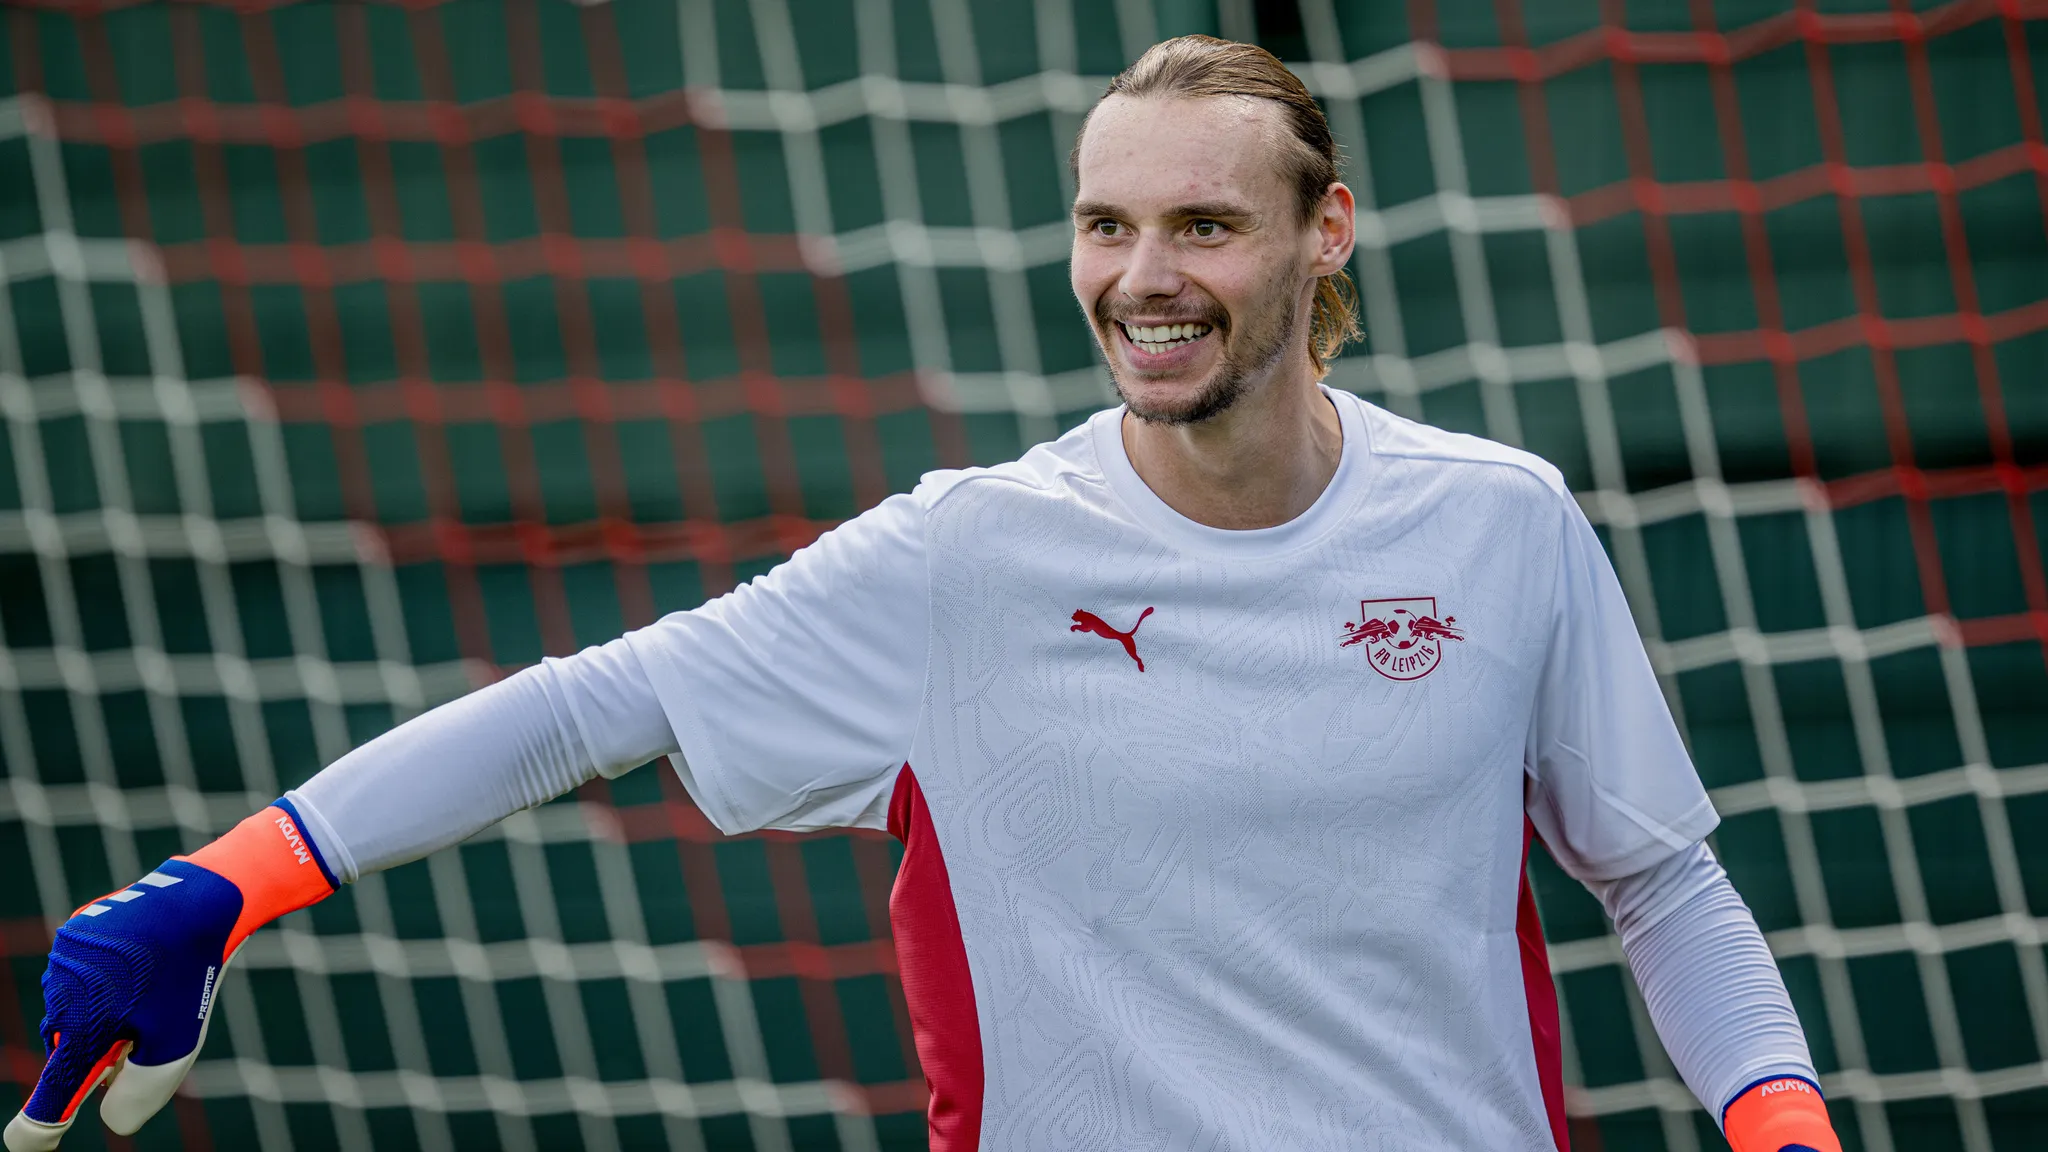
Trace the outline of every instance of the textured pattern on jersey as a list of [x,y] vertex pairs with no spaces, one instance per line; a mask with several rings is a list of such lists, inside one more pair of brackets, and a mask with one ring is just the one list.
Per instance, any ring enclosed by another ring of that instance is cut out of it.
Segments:
[[61,1120],[84,1074],[118,1039],[135,1041],[129,1060],[140,1065],[160,1065],[187,1055],[198,1041],[225,956],[225,947],[245,902],[238,886],[206,869],[181,860],[169,860],[150,875],[178,881],[161,887],[144,881],[87,906],[58,930],[44,982],[47,1013],[40,1032],[55,1051],[26,1110],[32,1119],[51,1124]]
[[[1222,558],[1163,541],[1103,478],[1117,426],[1103,419],[992,473],[934,481],[925,493],[933,626],[923,725],[910,758],[944,853],[975,988],[986,1076],[981,1146],[1001,1150],[1160,1147],[1315,1150],[1480,1148],[1537,1152],[1556,1148],[1533,1048],[1517,925],[1524,829],[1524,749],[1552,622],[1555,571],[1566,505],[1536,470],[1488,459],[1409,459],[1387,453],[1398,420],[1346,398],[1346,464],[1289,546]],[[1407,682],[1374,675],[1338,628],[1364,597],[1438,595],[1468,636],[1431,675]],[[1117,647],[1069,631],[1075,603],[1127,622],[1148,606],[1143,675]],[[1642,819],[1672,819],[1695,808],[1699,788],[1682,756],[1661,768],[1682,784]],[[1424,447],[1460,446],[1431,431]]]

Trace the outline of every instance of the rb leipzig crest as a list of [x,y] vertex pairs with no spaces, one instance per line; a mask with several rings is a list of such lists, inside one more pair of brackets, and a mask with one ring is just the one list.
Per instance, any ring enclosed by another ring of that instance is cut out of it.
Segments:
[[1445,642],[1464,640],[1453,616],[1438,618],[1435,597],[1362,600],[1359,621],[1346,623],[1341,647],[1365,644],[1369,664],[1382,675],[1401,682],[1419,679],[1434,670],[1441,661]]

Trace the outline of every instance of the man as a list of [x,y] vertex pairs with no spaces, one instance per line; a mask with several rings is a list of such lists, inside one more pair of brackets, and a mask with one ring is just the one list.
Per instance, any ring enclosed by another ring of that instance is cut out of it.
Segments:
[[1319,384],[1327,359],[1355,330],[1343,269],[1353,249],[1353,207],[1324,118],[1297,80],[1261,49],[1193,36],[1158,45],[1116,80],[1077,140],[1072,283],[1125,403],[1001,468],[934,473],[732,594],[568,659],[551,660],[380,736],[203,850],[83,909],[59,931],[47,980],[51,1057],[31,1104],[6,1132],[11,1152],[53,1148],[83,1095],[114,1072],[101,1114],[130,1132],[167,1099],[195,1055],[219,974],[249,931],[355,877],[455,842],[510,813],[667,751],[698,805],[724,831],[885,825],[907,845],[891,906],[903,980],[930,1093],[934,1149],[1549,1149],[1565,1147],[1556,1009],[1523,866],[1530,834],[1605,901],[1674,1063],[1741,1152],[1837,1151],[1801,1032],[1763,938],[1701,840],[1717,820],[1681,745],[1602,549],[1553,468],[1524,452],[1411,424]]

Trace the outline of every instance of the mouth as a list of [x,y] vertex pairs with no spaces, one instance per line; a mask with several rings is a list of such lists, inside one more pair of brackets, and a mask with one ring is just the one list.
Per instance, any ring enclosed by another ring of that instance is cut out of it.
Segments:
[[1204,322],[1194,322],[1158,325],[1133,325],[1118,321],[1116,325],[1131,346],[1147,356],[1164,356],[1194,344],[1208,337],[1214,330],[1213,326]]

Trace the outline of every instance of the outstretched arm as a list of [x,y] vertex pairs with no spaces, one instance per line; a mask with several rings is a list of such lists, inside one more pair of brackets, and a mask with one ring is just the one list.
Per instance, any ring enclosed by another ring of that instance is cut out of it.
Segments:
[[1720,1122],[1735,1152],[1778,1152],[1785,1147],[1840,1152],[1821,1099],[1806,1041],[1776,963],[1751,913],[1703,842],[1637,874],[1588,884],[1614,920],[1627,957],[1657,1031],[1685,1083]]
[[266,922],[323,899],[343,883],[459,842],[512,814],[564,793],[599,774],[614,775],[676,748],[676,740],[650,681],[626,639],[622,639],[567,659],[552,659],[411,720],[343,757],[293,792],[190,856],[174,857],[136,883],[80,908],[58,931],[44,983],[47,1014],[42,1030],[51,1054],[26,1107],[4,1130],[8,1152],[44,1152],[56,1148],[84,1099],[100,1083],[112,1080],[100,1111],[110,1129],[132,1134],[167,1101],[198,1056],[219,982],[242,941]]
[[465,839],[511,814],[541,804],[599,775],[613,776],[678,749],[677,741],[646,672],[627,639],[621,638],[565,659],[550,658],[505,680],[444,705],[382,735],[346,755],[286,797],[296,805],[336,877],[343,882],[410,861]]
[[789,561],[727,595],[566,659],[552,659],[407,722],[347,755],[217,841],[76,912],[58,931],[44,983],[49,1060],[26,1108],[5,1129],[8,1152],[54,1150],[85,1095],[112,1078],[101,1115],[116,1132],[133,1133],[170,1097],[199,1051],[217,983],[239,944],[260,925],[325,897],[340,883],[426,855],[601,775],[615,775],[668,752],[693,800],[723,831],[883,824],[894,781],[907,755],[922,693],[929,600],[920,503],[897,495],[801,549]]

